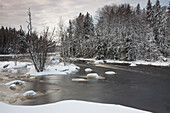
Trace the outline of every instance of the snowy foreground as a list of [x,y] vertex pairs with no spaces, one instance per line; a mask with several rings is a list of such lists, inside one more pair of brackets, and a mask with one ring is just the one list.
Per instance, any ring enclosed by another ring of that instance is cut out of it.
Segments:
[[10,105],[3,103],[0,102],[0,108],[2,113],[152,113],[150,112],[144,111],[132,108],[119,105],[109,104],[94,103],[90,102],[81,101],[71,100],[66,100],[68,101],[63,101],[51,104],[42,105],[34,106],[22,106]]

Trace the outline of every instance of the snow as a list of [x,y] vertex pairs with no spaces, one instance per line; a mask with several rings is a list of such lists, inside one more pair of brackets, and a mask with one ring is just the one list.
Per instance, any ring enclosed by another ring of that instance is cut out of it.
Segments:
[[4,85],[6,85],[19,84],[24,84],[26,82],[19,80],[16,80],[9,82]]
[[117,74],[113,71],[109,71],[105,72],[105,74],[110,75]]
[[[67,64],[65,67],[63,63],[58,64],[58,60],[56,64],[56,61],[55,64],[51,65],[50,65],[42,72],[36,72],[36,71],[33,65],[30,65],[33,63],[27,62],[17,62],[17,64],[15,67],[15,62],[13,61],[4,61],[0,62],[0,71],[4,72],[8,72],[7,71],[14,74],[18,73],[18,69],[23,69],[25,68],[29,69],[29,73],[28,71],[27,75],[39,76],[48,75],[65,75],[70,74],[76,72],[81,68],[73,64]],[[6,65],[9,64],[6,68],[3,68],[4,65]]]
[[13,57],[18,56],[16,57],[23,56],[29,56],[29,54],[0,54],[0,57]]
[[0,71],[3,72],[7,72],[9,70],[5,68],[0,68]]
[[11,54],[0,54],[0,57],[13,57],[17,55]]
[[107,64],[108,63],[124,63],[131,64],[135,65],[133,64],[142,65],[146,65],[159,66],[170,66],[170,58],[167,58],[167,62],[161,61],[150,62],[141,60],[133,61],[125,61],[111,60],[105,60]]
[[23,106],[9,105],[5,103],[0,102],[1,110],[2,113],[57,113],[55,112],[60,113],[152,113],[150,112],[149,112],[132,108],[120,105],[112,104],[108,104],[96,103],[83,101],[71,100],[65,100],[67,101],[63,101],[55,103],[43,105],[31,106]]
[[136,63],[131,63],[130,66],[135,67],[133,66],[137,66]]
[[14,74],[18,73],[18,70],[14,69],[10,69],[10,70],[7,71]]
[[159,61],[153,62],[148,62],[140,60],[139,60],[134,63],[138,64],[147,65],[160,66],[169,66],[170,64],[170,59],[166,62]]
[[88,79],[78,78],[73,78],[72,81],[77,82],[86,82],[87,80]]
[[10,65],[7,67],[6,68],[7,70],[14,69],[22,69],[27,67],[27,65],[33,64],[29,62],[17,62],[17,64],[15,67],[15,61],[1,61],[0,64],[0,69],[2,72],[5,68],[4,68],[2,67],[8,64]]
[[71,59],[77,60],[90,61],[95,61],[95,58],[73,58]]
[[163,60],[156,61],[154,62],[150,62],[142,60],[132,61],[125,61],[115,60],[111,60],[107,59],[109,60],[104,60],[104,61],[102,60],[96,60],[93,58],[89,59],[91,58],[76,58],[74,59],[79,60],[88,61],[95,62],[95,64],[103,64],[104,62],[105,61],[106,61],[106,63],[123,63],[130,64],[134,63],[138,65],[145,65],[160,66],[170,66],[170,58],[162,58]]
[[87,68],[86,67],[85,72],[92,72],[93,70],[89,68]]
[[102,60],[97,60],[96,59],[95,64],[104,64],[104,61]]
[[73,64],[67,64],[65,67],[63,63],[61,63],[59,64],[50,65],[46,68],[47,69],[42,72],[36,72],[35,68],[33,67],[35,66],[31,66],[29,72],[28,71],[27,75],[36,76],[41,76],[56,75],[65,75],[70,74],[76,72],[81,68]]
[[37,95],[35,94],[37,93],[32,90],[28,91],[23,94],[23,96],[28,97],[28,96],[32,96]]
[[[16,57],[25,56],[30,56],[30,54],[0,54],[0,57],[13,57],[18,56]],[[60,53],[58,53],[48,53],[48,55],[56,55]]]
[[96,73],[91,73],[87,74],[87,77],[98,78],[100,76]]

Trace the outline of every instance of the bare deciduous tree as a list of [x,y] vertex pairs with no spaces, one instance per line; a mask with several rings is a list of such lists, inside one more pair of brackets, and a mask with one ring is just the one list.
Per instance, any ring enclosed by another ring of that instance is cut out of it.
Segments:
[[62,18],[60,18],[58,25],[58,35],[61,41],[60,43],[61,45],[61,55],[63,58],[64,65],[66,65],[66,62],[69,62],[70,53],[69,49],[70,45],[70,41],[68,40],[67,31],[65,29],[64,23]]
[[23,41],[27,44],[29,53],[30,53],[31,58],[33,62],[35,68],[37,72],[42,72],[45,68],[45,66],[47,58],[47,54],[50,48],[55,47],[56,44],[54,40],[54,36],[55,28],[54,28],[52,33],[50,37],[49,34],[49,27],[44,28],[44,32],[43,32],[42,36],[38,37],[37,33],[32,31],[32,25],[31,12],[29,8],[28,13],[29,20],[27,22],[28,24],[27,29],[28,27],[28,32],[26,37],[23,37]]

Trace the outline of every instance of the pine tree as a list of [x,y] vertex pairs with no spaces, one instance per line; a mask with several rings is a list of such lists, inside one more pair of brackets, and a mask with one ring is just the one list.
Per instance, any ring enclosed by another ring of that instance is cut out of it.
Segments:
[[[170,27],[168,27],[167,29],[167,33],[168,47],[168,56],[170,56]],[[167,20],[168,24],[167,22],[167,26],[170,26],[170,1],[169,3],[168,9],[167,14],[168,12],[167,17],[168,19]]]
[[151,26],[149,27],[153,27],[154,23],[152,22],[154,21],[153,18],[154,14],[152,5],[150,1],[151,0],[148,0],[147,7],[146,15],[146,19],[147,23]]
[[145,47],[145,60],[151,61],[155,61],[158,60],[159,56],[161,56],[161,54],[156,43],[154,36],[153,31],[149,26],[150,25],[147,25],[145,31],[146,29],[146,34],[144,44],[145,42],[144,46],[145,44],[144,49]]
[[153,20],[153,25],[154,23],[153,27],[155,39],[159,45],[161,39],[158,37],[159,33],[158,28],[159,30],[161,18],[161,8],[159,0],[157,0],[153,8],[154,13]]
[[76,17],[75,28],[75,42],[76,40],[75,47],[75,56],[78,57],[82,57],[83,49],[83,42],[82,44],[84,37],[84,29],[83,31],[84,23],[84,16],[81,12],[78,17],[77,19]]
[[84,29],[83,27],[84,31],[85,38],[89,38],[90,36],[94,36],[94,27],[92,18],[88,12],[87,13],[84,18]]
[[161,10],[160,14],[161,12],[161,14],[159,22],[160,22],[159,26],[158,31],[159,45],[158,43],[159,47],[159,48],[161,52],[163,55],[163,56],[167,57],[168,44],[167,40],[168,42],[168,30],[167,32],[168,28],[168,18],[166,10],[166,7],[162,7]]
[[140,4],[138,2],[136,9],[136,14],[139,15],[140,15],[141,11],[140,10]]
[[84,18],[84,25],[83,29],[84,33],[84,36],[82,40],[83,40],[83,54],[82,52],[83,56],[84,57],[90,57],[91,55],[91,51],[90,50],[92,46],[92,39],[94,36],[94,27],[93,23],[92,16],[90,16],[90,15],[87,11],[87,13]]

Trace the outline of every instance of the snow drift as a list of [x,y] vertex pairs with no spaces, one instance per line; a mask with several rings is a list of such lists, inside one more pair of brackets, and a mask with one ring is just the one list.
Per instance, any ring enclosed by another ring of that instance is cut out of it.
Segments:
[[70,100],[66,100],[68,101],[63,101],[56,103],[43,105],[33,106],[20,106],[10,105],[0,102],[1,110],[2,113],[152,113],[150,112],[144,111],[128,107],[120,105],[111,104],[107,104],[95,103],[82,101]]

